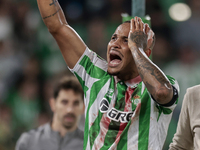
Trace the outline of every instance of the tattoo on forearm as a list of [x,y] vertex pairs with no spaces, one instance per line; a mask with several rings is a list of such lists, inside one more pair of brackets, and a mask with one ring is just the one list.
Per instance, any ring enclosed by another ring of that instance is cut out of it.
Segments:
[[51,5],[49,6],[55,5],[56,7],[56,4],[57,0],[52,0],[52,3],[48,5]]
[[[153,90],[154,89],[156,88],[150,84],[148,84],[150,83],[146,81],[145,83],[146,87]],[[154,95],[154,93],[151,94]]]
[[52,17],[58,13],[61,9],[60,7],[56,12],[51,15],[45,17],[42,19],[46,19]]
[[155,79],[156,78],[158,82],[162,83],[166,83],[166,78],[161,74],[159,70],[155,69],[152,69],[152,73],[151,73],[154,77],[155,75]]
[[136,46],[139,47],[146,48],[147,44],[147,35],[145,34],[141,31],[137,31],[135,32],[130,35],[130,40],[131,38],[132,42],[136,43]]
[[153,66],[147,61],[143,59],[144,56],[139,52],[137,52],[139,56],[137,59],[137,63],[136,61],[138,68],[138,70],[140,73],[141,78],[144,80],[144,76],[141,74],[145,74],[147,70],[152,76],[154,76],[157,81],[161,84],[166,83],[168,83],[166,79],[163,75],[157,68]]

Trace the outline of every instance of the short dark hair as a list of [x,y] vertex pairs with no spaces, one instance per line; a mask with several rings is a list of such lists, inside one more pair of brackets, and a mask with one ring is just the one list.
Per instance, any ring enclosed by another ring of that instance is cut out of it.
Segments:
[[57,98],[59,93],[62,89],[66,90],[70,90],[70,89],[74,91],[76,94],[80,94],[83,100],[84,96],[84,93],[82,87],[79,82],[77,78],[73,76],[69,76],[65,77],[61,78],[61,79],[54,87],[54,91],[53,96],[55,100]]

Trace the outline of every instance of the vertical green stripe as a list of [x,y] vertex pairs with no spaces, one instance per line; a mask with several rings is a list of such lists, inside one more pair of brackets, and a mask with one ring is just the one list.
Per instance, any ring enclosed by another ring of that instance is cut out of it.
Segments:
[[84,141],[83,146],[83,150],[86,150],[87,145],[88,141],[89,127],[88,113],[88,109],[87,112],[87,114],[85,120],[84,134]]
[[[84,134],[84,142],[83,149],[86,149],[88,138],[88,133],[89,129],[87,128],[89,127],[88,124],[89,126],[88,120],[88,116],[87,114],[85,121]],[[86,93],[88,89],[87,85],[86,87],[85,85],[85,81],[83,80],[82,79],[77,73],[74,73],[77,78],[79,81],[83,89],[85,97],[86,97]],[[88,112],[86,113],[88,114]]]
[[100,121],[103,115],[99,110],[99,115],[98,116],[95,120],[93,124],[90,129],[89,133],[90,141],[90,149],[92,149],[92,147],[94,144],[95,139],[96,139],[99,134],[100,130]]
[[[120,140],[117,146],[117,150],[127,150],[128,141],[129,139],[128,140],[128,131],[131,124],[131,120],[132,121],[131,119],[122,133]],[[140,99],[141,95],[140,93],[142,85],[142,83],[141,85],[142,81],[137,87],[132,94],[131,99],[134,100],[133,96],[134,97],[136,95],[138,95]],[[132,111],[135,111],[136,107],[136,103],[135,105],[133,100],[132,103]],[[134,133],[129,133],[130,134],[136,134]]]
[[[110,76],[108,75],[104,78],[103,78],[100,80],[94,83],[91,89],[90,98],[89,107],[88,105],[87,114],[87,120],[88,122],[89,111],[91,106],[96,99],[97,96],[99,92],[106,83],[110,78]],[[98,116],[93,123],[93,124],[89,130],[90,143],[90,147],[92,150],[92,147],[96,138],[98,135],[100,131],[100,121],[102,117],[102,113],[101,115],[100,111]],[[86,125],[89,126],[89,124]]]
[[[110,76],[106,74],[108,73],[107,72],[98,67],[97,67],[93,64],[88,56],[84,56],[82,60],[81,60],[79,64],[84,67],[86,72],[91,76],[89,77],[100,79],[98,82],[94,83],[92,87],[90,92],[90,96],[87,111],[85,121],[84,138],[84,142],[83,149],[85,150],[87,146],[88,140],[88,135],[93,133],[89,131],[89,111],[91,106],[95,100],[98,94],[101,89],[105,84],[108,80]],[[87,88],[89,87],[85,86],[85,82],[76,72],[75,74],[83,88],[85,96],[86,96],[86,91],[89,89]],[[104,76],[106,78],[101,79],[101,78]]]
[[117,150],[127,150],[127,146],[128,142],[127,144],[128,140],[128,131],[131,124],[131,120],[130,120],[126,127],[123,131],[121,135],[122,139],[121,137],[120,140],[117,146]]
[[142,95],[141,100],[141,107],[139,119],[139,131],[138,146],[138,150],[146,150],[148,149],[149,133],[150,117],[151,106],[149,105],[151,105],[151,101],[148,92],[147,94],[147,89],[146,87]]
[[[96,138],[95,135],[95,133],[93,133],[93,130],[89,129],[89,112],[90,108],[95,100],[97,96],[99,91],[100,91],[101,88],[97,89],[98,88],[94,88],[95,86],[98,82],[98,81],[94,83],[91,89],[90,97],[89,100],[90,100],[88,106],[86,116],[85,123],[84,138],[84,142],[83,149],[86,150],[87,145],[88,141],[88,136],[90,136],[90,144],[90,145],[94,143],[91,143],[91,141],[93,141],[93,139],[91,139],[92,138]],[[91,137],[91,135],[94,136],[94,137]],[[97,131],[99,132],[98,129]],[[101,85],[101,82],[100,83]]]
[[[103,148],[102,146],[101,150],[105,150],[109,149],[114,142],[115,142],[117,134],[118,134],[120,127],[121,122],[117,122],[112,120],[111,121],[109,125],[108,131],[105,138]],[[123,83],[124,84],[117,83],[117,87],[118,93],[117,98],[115,104],[115,108],[118,110],[123,111],[125,107],[125,94],[127,86]]]
[[[99,111],[99,115],[98,116],[93,123],[90,129],[90,134],[89,132],[90,140],[90,147],[92,150],[92,146],[94,145],[94,142],[99,134],[100,130],[100,122],[102,118],[103,115],[104,114]],[[112,76],[111,81],[109,88],[110,90],[111,88],[114,92],[114,79]],[[109,104],[111,102],[111,98],[109,97],[110,95],[106,93],[104,97],[108,100]],[[104,84],[105,86],[106,81],[105,83],[102,83],[102,81],[99,81],[99,83],[97,81],[97,85],[100,84],[102,84],[101,88]],[[108,76],[108,79],[110,79],[110,76]],[[96,89],[94,88],[93,88],[94,90]]]
[[93,78],[101,79],[101,78],[107,74],[107,72],[96,66],[92,63],[89,57],[85,55],[82,60],[81,60],[79,64],[84,67],[87,73]]
[[77,73],[74,73],[81,85],[83,89],[85,97],[86,97],[86,92],[87,92],[89,88],[86,86],[85,85],[85,81],[83,80],[82,79]]
[[[117,128],[116,126],[116,129],[110,129],[110,125],[109,124],[109,128],[104,141],[104,144],[100,150],[108,150],[114,142],[118,133],[119,127]],[[110,121],[112,122],[114,121]],[[109,123],[111,124],[113,123]]]
[[[90,129],[89,128],[89,112],[92,105],[96,99],[99,92],[106,83],[110,78],[110,75],[107,74],[107,72],[100,68],[94,65],[91,61],[89,57],[85,55],[82,59],[79,64],[85,68],[86,73],[90,75],[90,77],[98,79],[100,79],[99,81],[95,82],[92,86],[90,90],[90,94],[89,101],[87,108],[85,123],[84,142],[83,149],[85,150],[87,146],[88,141],[88,137],[89,135],[90,145],[91,149],[93,147],[94,141],[98,135],[100,130],[100,126],[99,128],[101,118],[103,114],[100,114],[100,111],[98,116],[96,119]],[[86,92],[88,89],[87,85],[86,87],[85,85],[85,81],[82,81],[85,79],[82,79],[75,73],[84,90],[84,94],[86,94]],[[114,87],[114,83],[112,83],[113,85]],[[114,77],[113,80],[114,82]],[[114,88],[113,89],[114,91]]]

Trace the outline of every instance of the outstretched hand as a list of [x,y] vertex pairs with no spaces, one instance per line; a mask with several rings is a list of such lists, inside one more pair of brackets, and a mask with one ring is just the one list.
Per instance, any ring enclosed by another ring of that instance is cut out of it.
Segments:
[[145,50],[151,48],[151,47],[153,40],[154,33],[153,32],[150,28],[148,24],[144,23],[143,22],[141,18],[137,17],[133,18],[135,19],[131,19],[130,32],[129,31],[128,41],[128,45],[131,50],[135,48],[139,49],[143,49],[143,51],[147,51]]

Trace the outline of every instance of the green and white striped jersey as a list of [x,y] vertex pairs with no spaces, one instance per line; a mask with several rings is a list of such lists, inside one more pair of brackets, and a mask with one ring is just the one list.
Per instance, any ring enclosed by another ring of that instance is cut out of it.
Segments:
[[[116,82],[115,78],[107,73],[107,62],[99,57],[92,51],[87,48],[82,56],[73,69],[69,69],[76,75],[83,88],[85,97],[85,116],[84,143],[84,150],[148,150],[161,150],[163,146],[166,137],[169,124],[172,116],[172,112],[174,109],[178,100],[170,107],[165,107],[161,106],[154,101],[142,81],[135,85],[136,87],[129,100],[125,102],[125,93],[128,85],[123,82],[124,81]],[[168,78],[173,86],[179,91],[178,83],[173,78],[168,76]],[[138,114],[134,112],[140,106],[140,110]]]

